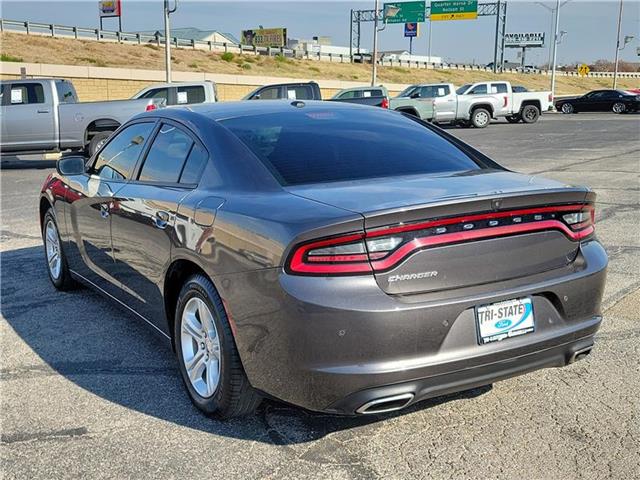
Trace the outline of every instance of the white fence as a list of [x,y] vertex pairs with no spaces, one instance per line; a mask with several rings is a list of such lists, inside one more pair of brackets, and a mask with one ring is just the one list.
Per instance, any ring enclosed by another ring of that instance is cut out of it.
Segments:
[[[159,47],[164,47],[164,38],[159,36],[137,33],[132,33],[91,28],[11,20],[0,18],[0,31],[49,36],[61,38],[71,38],[104,42],[112,42],[134,44],[153,44]],[[171,37],[172,47],[191,49],[245,54],[293,57],[311,60],[345,63],[353,62],[358,63],[371,62],[371,54],[355,54],[351,56],[347,55],[295,50],[283,47],[260,47],[224,42],[201,41]],[[492,72],[491,68],[479,65],[461,64],[441,64],[403,60],[383,59],[378,61],[381,66],[446,70],[463,70]],[[618,78],[640,78],[640,72],[618,72]],[[588,77],[614,77],[614,72],[589,72]],[[526,73],[550,75],[552,71],[548,70],[529,69]],[[563,76],[579,77],[577,72],[556,71],[556,75]],[[522,73],[522,69],[503,68],[502,73]]]

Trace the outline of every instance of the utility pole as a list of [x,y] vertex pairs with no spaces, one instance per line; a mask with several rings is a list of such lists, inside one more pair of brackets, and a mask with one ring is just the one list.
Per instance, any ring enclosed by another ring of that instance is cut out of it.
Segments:
[[174,5],[173,9],[169,9],[169,0],[164,0],[164,25],[165,47],[165,59],[166,81],[167,83],[171,83],[171,51],[170,28],[170,20],[169,15],[173,13],[177,10],[178,0],[174,0]]
[[555,98],[555,89],[556,71],[557,57],[558,35],[559,24],[560,10],[560,0],[557,0],[556,5],[556,13],[555,24],[552,41],[553,41],[552,71],[551,78],[551,88],[552,98],[556,99]]
[[617,86],[618,66],[619,60],[620,42],[621,24],[623,9],[623,0],[620,0],[619,9],[619,13],[617,29],[616,51],[615,54],[615,63],[613,85],[613,89],[615,90]]
[[431,14],[429,17],[429,21],[428,42],[428,50],[427,54],[428,58],[428,62],[431,63],[431,54],[432,48],[431,50],[432,42],[432,32],[433,24],[431,18]]
[[377,67],[378,35],[378,22],[379,4],[379,0],[375,0],[374,21],[373,51],[372,62],[372,73],[371,86],[375,86],[377,78]]

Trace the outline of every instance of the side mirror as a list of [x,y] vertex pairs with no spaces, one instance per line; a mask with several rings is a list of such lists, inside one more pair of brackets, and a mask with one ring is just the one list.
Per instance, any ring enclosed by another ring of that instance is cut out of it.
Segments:
[[420,92],[415,92],[411,94],[410,98],[414,99],[416,98],[420,98]]
[[252,100],[260,100],[261,96],[259,93],[257,94],[255,94],[252,98]]
[[56,167],[59,174],[67,176],[81,175],[85,173],[86,169],[85,164],[86,158],[82,156],[78,155],[71,155],[60,158],[57,162]]

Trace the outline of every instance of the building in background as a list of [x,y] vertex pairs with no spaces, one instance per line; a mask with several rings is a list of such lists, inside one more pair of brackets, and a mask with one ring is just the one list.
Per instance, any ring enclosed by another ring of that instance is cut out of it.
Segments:
[[[202,30],[192,27],[187,27],[183,28],[171,28],[171,37],[180,39],[181,40],[209,42],[208,41],[219,43],[230,43],[237,44],[239,43],[238,39],[231,34],[224,32],[220,32],[216,30]],[[141,31],[140,34],[156,36],[162,40],[164,39],[164,30],[155,30],[153,31]]]

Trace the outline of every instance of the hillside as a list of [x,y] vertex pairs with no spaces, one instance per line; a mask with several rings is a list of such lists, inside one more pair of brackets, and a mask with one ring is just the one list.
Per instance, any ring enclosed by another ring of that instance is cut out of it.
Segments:
[[[152,44],[143,46],[57,38],[3,32],[0,36],[0,49],[3,61],[20,61],[35,63],[149,69],[160,70],[164,68],[164,50]],[[227,55],[224,60],[220,54],[196,50],[173,49],[172,54],[174,70],[217,73],[276,76],[301,78],[330,79],[367,82],[370,78],[370,65],[345,64],[249,55]],[[396,67],[379,67],[379,83],[412,83],[446,81],[459,85],[470,82],[500,78],[531,89],[544,90],[549,89],[549,77],[541,75],[517,74],[495,75],[489,72],[471,71],[412,69]],[[612,80],[608,78],[559,77],[557,79],[557,94],[572,94],[599,88],[611,87]],[[640,84],[640,79],[619,79],[620,88],[637,88]]]

